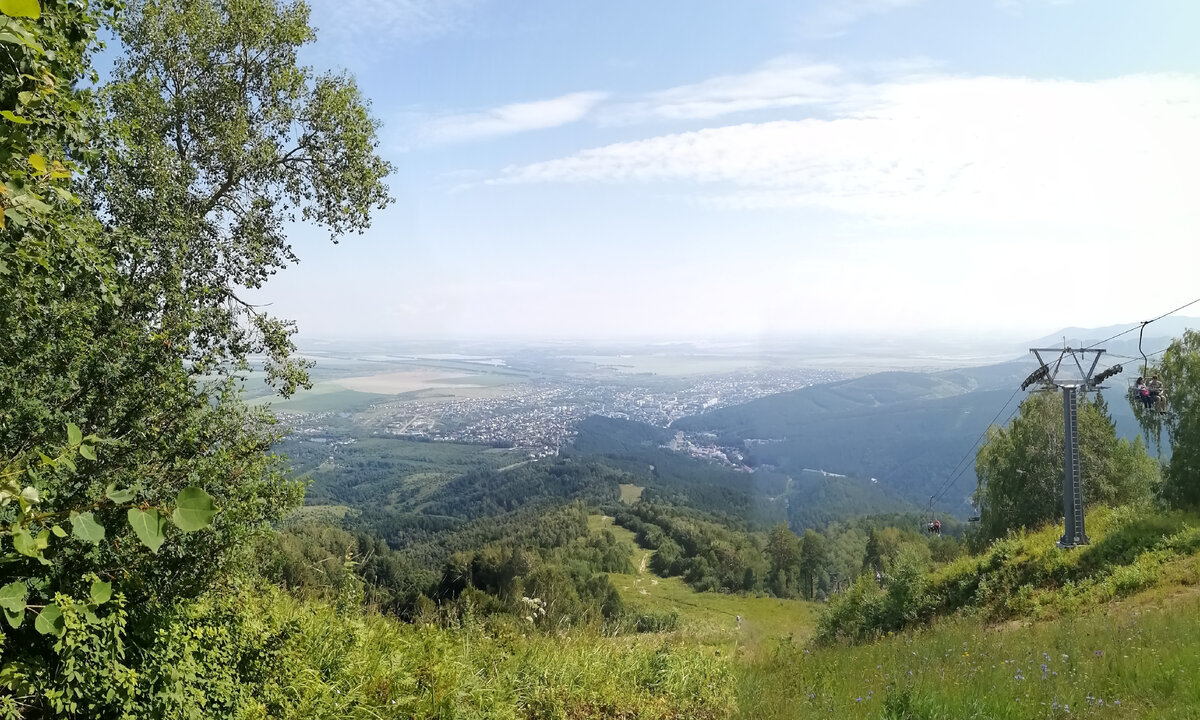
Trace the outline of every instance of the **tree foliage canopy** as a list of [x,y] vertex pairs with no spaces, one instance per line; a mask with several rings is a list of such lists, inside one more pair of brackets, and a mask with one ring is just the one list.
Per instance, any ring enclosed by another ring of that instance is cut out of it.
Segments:
[[[238,373],[249,369],[252,352],[269,355],[269,378],[285,393],[306,382],[304,368],[291,360],[290,326],[241,301],[238,291],[257,286],[296,258],[285,238],[293,219],[323,226],[334,237],[361,230],[388,200],[383,180],[391,168],[375,154],[377,125],[349,77],[317,74],[297,63],[296,50],[313,39],[305,5],[261,0],[113,4],[44,0],[0,5],[0,348],[0,533],[12,539],[0,553],[0,602],[9,626],[2,643],[4,700],[20,696],[22,718],[83,712],[100,717],[134,690],[112,678],[135,678],[166,609],[230,581],[251,562],[252,542],[299,501],[301,489],[270,452],[277,435],[269,412],[242,403]],[[98,86],[90,61],[102,23],[112,21],[124,53],[108,83]],[[86,678],[70,668],[85,666],[113,689],[84,701]],[[39,611],[34,622],[24,622],[27,609]]]
[[1189,330],[1172,342],[1157,365],[1152,365],[1144,371],[1146,376],[1158,376],[1163,383],[1167,398],[1166,414],[1161,414],[1145,407],[1139,398],[1130,396],[1129,401],[1147,437],[1159,441],[1164,429],[1171,447],[1171,458],[1164,468],[1162,493],[1167,502],[1175,506],[1192,508],[1200,506],[1200,431],[1200,332]]
[[200,374],[242,370],[249,353],[265,353],[269,378],[286,394],[307,383],[303,365],[290,358],[292,326],[243,300],[240,291],[259,287],[274,273],[298,260],[286,236],[291,223],[299,221],[326,229],[332,239],[367,228],[372,212],[391,202],[383,181],[392,167],[376,154],[378,125],[350,76],[317,72],[298,63],[298,50],[315,39],[305,3],[278,4],[275,0],[140,0],[131,4],[118,26],[125,51],[103,93],[107,129],[102,157],[93,176],[93,203],[111,230],[126,278],[140,291],[133,309]]
[[[1064,446],[1064,425],[1062,399],[1058,394],[1034,393],[1021,404],[1019,413],[1007,427],[991,426],[976,458],[976,469],[979,485],[975,498],[981,512],[980,532],[987,538],[1000,537],[1012,528],[1031,527],[1063,517],[1062,486]],[[1085,502],[1089,504],[1117,505],[1143,500],[1149,497],[1158,480],[1157,464],[1148,456],[1140,439],[1132,443],[1116,437],[1115,428],[1102,405],[1080,396],[1078,411],[1081,477]]]

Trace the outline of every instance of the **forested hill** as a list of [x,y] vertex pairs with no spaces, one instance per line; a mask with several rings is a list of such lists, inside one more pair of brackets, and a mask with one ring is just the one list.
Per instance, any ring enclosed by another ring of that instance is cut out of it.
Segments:
[[837,477],[804,471],[786,472],[762,468],[748,472],[695,459],[663,447],[671,434],[650,425],[621,419],[593,416],[579,424],[578,435],[567,454],[622,469],[645,486],[645,499],[662,499],[674,505],[694,508],[724,519],[728,523],[752,529],[764,529],[785,519],[793,530],[801,532],[806,528],[821,528],[832,521],[858,515],[913,510],[915,506],[867,478]]
[[[931,373],[886,372],[776,395],[676,421],[672,428],[689,432],[712,432],[721,444],[747,447],[747,461],[754,466],[770,466],[779,472],[795,475],[805,467],[878,480],[881,486],[918,505],[925,505],[1007,402],[1013,400],[998,421],[1003,422],[1025,394],[1012,395],[1035,365],[1031,359],[988,366]],[[969,497],[976,487],[972,463],[938,503],[942,509],[964,515],[970,511]],[[1137,436],[1137,426],[1123,397],[1125,383],[1120,377],[1112,382],[1110,407],[1120,435]]]

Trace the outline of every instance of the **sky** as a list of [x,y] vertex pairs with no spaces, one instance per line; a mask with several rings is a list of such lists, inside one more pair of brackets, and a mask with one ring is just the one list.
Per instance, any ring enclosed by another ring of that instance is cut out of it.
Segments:
[[353,73],[381,123],[380,152],[398,168],[388,182],[396,202],[377,216],[369,232],[333,244],[314,229],[298,226],[291,232],[302,263],[278,275],[257,296],[311,337],[697,339],[840,335],[1035,337],[1063,327],[1142,321],[1200,296],[1200,201],[1200,6],[1187,0],[748,0],[741,2],[694,0],[311,0],[319,41],[305,50],[306,63]]

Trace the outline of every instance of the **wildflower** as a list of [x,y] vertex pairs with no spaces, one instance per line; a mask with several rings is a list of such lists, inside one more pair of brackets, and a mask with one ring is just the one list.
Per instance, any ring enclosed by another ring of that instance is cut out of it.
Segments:
[[1041,666],[1042,674],[1042,680],[1045,680],[1046,678],[1047,673],[1049,669],[1047,665],[1043,663]]
[[861,703],[863,699],[861,696],[857,698],[856,699],[855,703]]
[[1103,655],[1103,651],[1101,650],[1096,650],[1094,654],[1095,654],[1096,657],[1102,657]]

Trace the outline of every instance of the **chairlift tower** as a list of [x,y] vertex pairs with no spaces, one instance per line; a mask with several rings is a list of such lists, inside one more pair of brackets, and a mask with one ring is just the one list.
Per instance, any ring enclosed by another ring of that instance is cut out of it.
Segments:
[[[1062,549],[1090,544],[1084,528],[1084,501],[1082,491],[1077,417],[1078,409],[1078,394],[1098,389],[1104,380],[1122,371],[1122,366],[1116,365],[1095,376],[1096,367],[1105,349],[1086,349],[1064,348],[1030,348],[1039,363],[1039,368],[1024,381],[1020,387],[1024,390],[1035,384],[1040,384],[1044,390],[1062,390],[1064,414],[1064,463],[1063,484],[1064,534],[1057,544]],[[1042,353],[1058,353],[1058,358],[1050,365],[1043,358]],[[1071,364],[1079,371],[1077,376],[1069,369]],[[1072,363],[1064,363],[1069,357]]]

